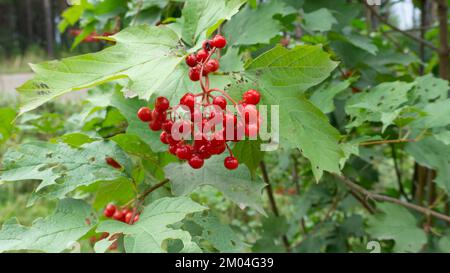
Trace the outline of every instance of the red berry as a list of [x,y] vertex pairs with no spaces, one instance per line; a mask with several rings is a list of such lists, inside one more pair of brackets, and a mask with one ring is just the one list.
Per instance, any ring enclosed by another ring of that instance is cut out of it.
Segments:
[[195,54],[192,54],[186,57],[186,64],[191,67],[193,67],[197,65],[197,56],[196,58]]
[[196,57],[198,62],[203,62],[207,59],[209,54],[207,54],[209,53],[205,50],[202,49],[198,51]]
[[212,145],[210,145],[208,146],[208,150],[211,155],[218,155],[223,153],[226,149],[226,144],[223,142],[216,146]]
[[250,104],[256,105],[257,104],[260,102],[260,94],[258,91],[251,89],[247,91],[243,94],[243,99],[245,103]]
[[225,110],[227,105],[227,100],[222,96],[218,96],[213,99],[213,104],[216,105],[222,109]]
[[212,156],[211,155],[208,150],[208,146],[206,145],[202,145],[198,150],[198,156],[203,159],[208,159]]
[[112,211],[114,213],[116,209],[116,206],[113,204],[108,204],[105,209],[109,211]]
[[161,130],[161,126],[162,126],[161,122],[157,120],[152,120],[154,121],[149,122],[149,128],[153,131],[157,131]]
[[165,132],[170,133],[171,133],[172,128],[173,124],[173,121],[171,120],[166,120],[166,121],[162,123],[162,127],[161,127]]
[[211,59],[205,64],[204,71],[207,71],[207,73],[214,72],[216,72],[219,68],[220,65],[219,64],[218,60],[214,59]]
[[191,113],[194,109],[195,103],[195,95],[191,93],[186,93],[180,100],[180,105],[183,105],[187,107],[191,110]]
[[211,44],[213,47],[222,48],[224,48],[225,47],[227,43],[226,39],[222,36],[221,35],[217,35],[212,39]]
[[173,144],[169,145],[169,153],[173,154],[171,155],[176,155],[177,149],[178,149],[178,145],[176,144]]
[[114,159],[110,157],[106,157],[108,158],[105,158],[106,163],[116,169],[121,169],[122,166]]
[[144,122],[148,122],[152,120],[151,110],[147,107],[142,107],[138,110],[137,114],[138,118],[142,121]]
[[254,121],[257,121],[259,117],[259,113],[255,105],[251,104],[247,104],[249,105],[244,106],[242,110],[243,114],[245,118],[245,122],[246,124],[250,123],[254,123]]
[[204,163],[204,160],[199,156],[193,156],[193,157],[189,159],[188,164],[194,169],[198,169],[202,167]]
[[166,131],[162,131],[160,135],[160,141],[165,144],[169,144],[168,139],[168,133]]
[[258,133],[259,127],[257,124],[248,124],[247,126],[246,124],[245,131],[245,135],[249,137],[256,137]]
[[107,210],[104,210],[104,216],[109,218],[113,216],[114,214],[115,213]]
[[167,116],[167,113],[165,112],[161,112],[156,109],[155,108],[152,112],[152,121],[157,121],[162,124],[162,122],[166,120]]
[[136,223],[139,219],[139,214],[136,214],[133,220],[133,223]]
[[118,210],[117,209],[113,215],[113,217],[115,220],[122,221],[124,216],[122,212],[123,211]]
[[192,67],[194,68],[190,68],[189,73],[189,78],[193,81],[199,81],[200,79],[200,71],[198,67]]
[[155,106],[155,110],[156,110],[161,113],[162,113],[168,109],[170,105],[170,104],[167,98],[163,97],[159,97],[156,99]]
[[176,156],[181,160],[187,160],[191,158],[192,154],[190,150],[187,146],[180,146],[182,147],[178,147],[178,149],[176,151]]
[[211,42],[210,40],[205,40],[202,45],[202,48],[206,51],[210,51],[212,49]]
[[130,212],[126,212],[128,213],[126,214],[124,220],[126,221],[124,222],[130,224],[131,222],[132,216],[133,218],[133,214],[130,210]]
[[229,156],[230,157],[226,157],[224,161],[224,165],[227,169],[232,170],[236,169],[238,167],[239,163],[238,161],[235,157]]

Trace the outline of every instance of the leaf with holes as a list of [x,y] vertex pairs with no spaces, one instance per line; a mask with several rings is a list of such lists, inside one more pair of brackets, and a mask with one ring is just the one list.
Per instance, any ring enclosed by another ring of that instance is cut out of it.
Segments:
[[77,241],[96,225],[97,220],[94,212],[88,204],[81,200],[69,199],[62,199],[59,203],[57,208],[53,215],[43,219],[42,218],[36,219],[31,227],[27,227],[20,225],[16,219],[11,219],[5,222],[0,232],[0,252],[16,250],[25,250],[49,252],[51,253],[62,252],[63,250],[72,248]]
[[[126,154],[116,145],[112,142],[108,141],[100,141],[86,144],[78,148],[73,148],[63,143],[55,144],[40,142],[29,143],[21,145],[16,149],[10,149],[5,155],[3,159],[3,169],[0,173],[0,180],[5,182],[29,180],[38,180],[42,181],[37,188],[35,194],[35,198],[45,197],[48,198],[62,198],[67,194],[82,186],[86,186],[101,181],[109,181],[121,178],[129,179],[131,173],[132,163]],[[123,167],[121,169],[117,169],[107,164],[106,160],[110,156]]]
[[262,190],[265,185],[257,176],[253,182],[250,173],[246,167],[241,165],[238,169],[231,171],[226,169],[223,164],[225,156],[220,155],[206,161],[203,167],[197,170],[193,169],[186,163],[182,164],[176,163],[172,163],[165,167],[165,172],[167,177],[170,181],[172,186],[172,192],[176,195],[187,195],[191,193],[199,187],[205,185],[210,185],[220,190],[223,194],[241,207],[249,206],[261,213],[265,213],[262,204]]

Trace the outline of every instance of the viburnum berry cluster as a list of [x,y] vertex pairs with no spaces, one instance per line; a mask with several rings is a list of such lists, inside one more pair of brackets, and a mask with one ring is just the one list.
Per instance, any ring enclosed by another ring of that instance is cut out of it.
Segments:
[[105,207],[104,212],[104,216],[108,218],[112,218],[118,221],[120,221],[131,225],[139,220],[139,214],[136,208],[132,209],[126,208],[121,209],[116,206],[113,204],[109,204]]
[[227,43],[226,39],[220,35],[216,35],[213,39],[204,41],[202,48],[196,54],[192,54],[186,57],[186,64],[190,67],[188,77],[195,82],[199,81],[202,92],[197,94],[187,93],[181,98],[178,105],[170,106],[169,100],[164,97],[156,98],[153,111],[147,107],[140,108],[137,115],[140,120],[149,124],[149,128],[154,131],[162,131],[160,135],[160,141],[168,146],[168,151],[182,160],[186,160],[192,168],[199,169],[204,165],[204,161],[214,155],[219,155],[228,150],[229,156],[224,159],[224,166],[230,170],[236,169],[240,163],[233,154],[229,146],[229,142],[237,142],[247,137],[256,138],[259,130],[261,119],[256,105],[260,102],[261,96],[257,90],[250,89],[243,94],[242,101],[236,102],[224,91],[217,88],[210,88],[209,74],[217,71],[220,66],[219,60],[212,58],[217,51],[225,47]]

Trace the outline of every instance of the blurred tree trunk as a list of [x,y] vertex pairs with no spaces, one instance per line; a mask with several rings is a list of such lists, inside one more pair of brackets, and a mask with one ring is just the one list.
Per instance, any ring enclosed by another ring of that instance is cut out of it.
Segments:
[[45,23],[46,33],[46,37],[47,53],[49,57],[54,57],[54,42],[53,23],[52,6],[50,0],[43,0],[44,4]]
[[33,41],[33,14],[32,10],[33,10],[32,4],[32,0],[26,0],[26,11],[27,37],[28,41]]

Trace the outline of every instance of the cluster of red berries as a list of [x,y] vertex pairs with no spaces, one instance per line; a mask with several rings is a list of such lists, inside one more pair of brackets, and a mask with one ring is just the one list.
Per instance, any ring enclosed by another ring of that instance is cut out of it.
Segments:
[[[160,135],[160,141],[167,145],[170,153],[177,156],[181,160],[186,160],[192,168],[199,169],[204,165],[204,161],[214,155],[218,155],[228,150],[230,155],[224,159],[224,166],[230,170],[236,169],[239,164],[238,159],[234,157],[227,141],[237,142],[244,139],[244,135],[248,137],[256,137],[259,131],[260,119],[256,106],[260,101],[260,92],[250,89],[243,94],[243,101],[235,102],[225,91],[215,88],[209,88],[208,74],[216,71],[219,67],[219,61],[215,59],[210,59],[217,49],[224,48],[227,42],[221,35],[216,35],[212,40],[208,40],[203,43],[203,48],[196,54],[189,55],[186,59],[186,63],[191,67],[189,73],[190,79],[201,83],[202,92],[198,94],[186,93],[180,100],[179,104],[172,107],[166,97],[157,97],[153,110],[147,107],[140,108],[137,115],[140,120],[149,124],[149,128],[154,131],[162,131]],[[218,92],[222,94],[216,97],[212,92]],[[232,107],[227,103],[232,102]]]
[[196,54],[192,54],[186,57],[186,64],[190,67],[189,74],[189,78],[193,81],[198,81],[201,79],[201,75],[206,76],[210,73],[215,72],[219,69],[220,65],[218,59],[209,59],[216,49],[221,49],[225,47],[227,43],[226,39],[220,35],[216,35],[213,39],[204,41],[202,45],[202,49],[197,52]]
[[136,210],[136,209],[131,210],[128,208],[121,209],[119,208],[113,204],[108,204],[104,210],[104,216],[108,218],[112,218],[118,221],[120,221],[128,224],[132,224],[138,221],[139,219],[139,214]]

